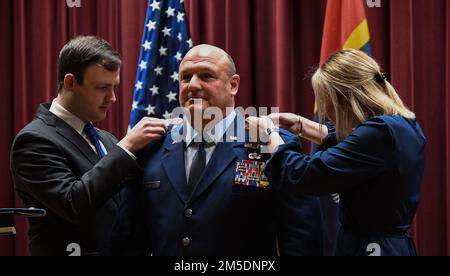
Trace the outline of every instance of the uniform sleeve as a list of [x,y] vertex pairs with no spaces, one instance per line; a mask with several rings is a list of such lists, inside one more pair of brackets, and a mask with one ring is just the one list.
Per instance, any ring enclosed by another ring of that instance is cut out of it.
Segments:
[[145,209],[143,197],[144,193],[140,187],[141,180],[128,186],[124,189],[122,202],[112,230],[111,241],[110,243],[112,255],[119,256],[141,256],[150,255],[152,251],[152,246],[151,235],[145,222]]
[[266,168],[266,173],[269,179],[279,179],[277,189],[285,188],[293,192],[314,195],[326,195],[340,192],[362,183],[378,175],[392,166],[393,141],[388,127],[384,121],[378,118],[374,118],[364,123],[360,126],[342,142],[324,151],[319,151],[311,157],[301,154],[301,146],[298,138],[293,137],[284,145],[280,146],[278,150],[269,161]]
[[[122,201],[114,223],[110,242],[112,255],[119,256],[147,256],[152,254],[152,246],[151,231],[146,222],[146,212],[149,208],[146,202],[142,184],[143,180],[141,177],[123,189],[122,196]],[[137,161],[141,167],[145,167],[148,160],[162,145],[163,141],[153,141],[141,150],[136,153]]]
[[317,197],[294,194],[286,191],[280,191],[279,198],[279,205],[278,240],[279,249],[281,256],[323,256],[323,232],[322,219],[319,201]]
[[328,134],[324,141],[323,145],[319,146],[319,150],[325,150],[336,145],[337,145],[337,141],[335,129],[334,125],[329,122],[328,122],[325,124],[328,130]]
[[51,140],[38,134],[27,132],[19,135],[13,144],[11,156],[11,167],[17,191],[32,197],[50,211],[75,224],[79,223],[86,216],[90,215],[123,187],[127,183],[131,182],[133,178],[141,173],[140,167],[127,153],[117,146],[111,149],[105,157],[78,179],[71,169],[70,160],[61,148]]
[[[323,230],[321,213],[319,201],[317,197],[294,194],[286,190],[277,192],[278,204],[278,215],[277,232],[279,251],[280,255],[285,256],[319,256],[323,255]],[[285,130],[280,130],[280,136],[286,141],[296,136]],[[277,185],[275,178],[270,185]]]

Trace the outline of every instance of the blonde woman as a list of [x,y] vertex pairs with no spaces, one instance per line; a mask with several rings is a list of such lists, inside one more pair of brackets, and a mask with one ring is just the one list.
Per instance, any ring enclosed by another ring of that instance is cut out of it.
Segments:
[[335,130],[293,114],[275,114],[270,117],[279,120],[281,126],[300,136],[322,145],[326,150],[318,152],[312,156],[303,155],[299,138],[292,136],[284,143],[271,120],[264,118],[248,118],[250,127],[258,127],[270,136],[269,148],[275,152],[266,167],[266,174],[270,179],[278,179],[279,186],[275,189],[287,189],[297,193],[313,195],[324,195],[339,193],[341,197],[340,219],[342,226],[339,232],[335,251],[335,255],[371,255],[375,256],[404,255],[416,255],[414,243],[408,234],[419,202],[425,155],[425,137],[413,113],[405,106],[392,86],[381,73],[379,65],[370,57],[358,50],[343,50],[334,54],[317,70],[312,79],[312,84],[318,105],[319,114],[334,123]]

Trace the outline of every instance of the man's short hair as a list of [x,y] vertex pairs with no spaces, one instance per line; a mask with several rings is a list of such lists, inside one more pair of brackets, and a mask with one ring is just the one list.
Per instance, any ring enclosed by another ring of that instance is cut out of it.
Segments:
[[73,39],[66,44],[61,51],[59,57],[58,70],[58,74],[57,78],[58,82],[58,93],[60,93],[64,85],[64,79],[67,74],[73,74],[78,84],[83,85],[83,79],[86,68],[94,64],[98,64],[100,65],[109,71],[115,71],[120,68],[122,63],[120,54],[115,50],[111,46],[107,41],[93,36],[80,36]]
[[227,57],[230,63],[230,66],[228,74],[230,78],[231,77],[236,74],[237,74],[237,68],[235,63],[232,57],[228,54],[227,53]]

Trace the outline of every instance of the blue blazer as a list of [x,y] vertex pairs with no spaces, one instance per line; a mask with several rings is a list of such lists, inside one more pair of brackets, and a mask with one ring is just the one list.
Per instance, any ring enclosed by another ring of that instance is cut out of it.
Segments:
[[419,202],[425,155],[425,137],[417,121],[397,116],[379,116],[370,119],[360,125],[345,139],[337,145],[334,133],[329,136],[325,144],[328,149],[318,152],[311,157],[301,154],[301,144],[297,138],[291,138],[285,145],[281,146],[278,151],[268,163],[266,173],[270,180],[277,180],[273,183],[275,188],[300,194],[321,195],[339,193],[341,197],[340,213],[341,229],[338,237],[336,255],[416,255],[414,244],[408,234]]
[[[249,154],[255,151],[247,148],[243,142],[218,143],[204,175],[190,196],[187,187],[184,152],[186,144],[174,142],[168,134],[161,144],[149,146],[145,153],[145,171],[142,182],[126,188],[124,197],[114,229],[112,244],[115,255],[131,255],[210,256],[274,256],[278,254],[285,255],[322,255],[322,231],[320,207],[316,197],[294,195],[284,192],[278,193],[270,187],[265,189],[234,184],[238,163],[250,159]],[[233,128],[244,127],[244,118],[238,115]],[[270,156],[263,156],[261,162],[265,162]]]

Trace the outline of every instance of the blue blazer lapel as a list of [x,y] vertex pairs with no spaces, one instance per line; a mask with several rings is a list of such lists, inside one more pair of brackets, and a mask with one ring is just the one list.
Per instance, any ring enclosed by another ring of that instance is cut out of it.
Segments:
[[184,146],[184,142],[174,142],[171,137],[167,137],[164,144],[165,150],[162,157],[162,165],[164,169],[166,175],[172,185],[176,191],[178,195],[185,203],[188,202],[189,197],[189,193],[187,187],[186,173],[185,169]]

